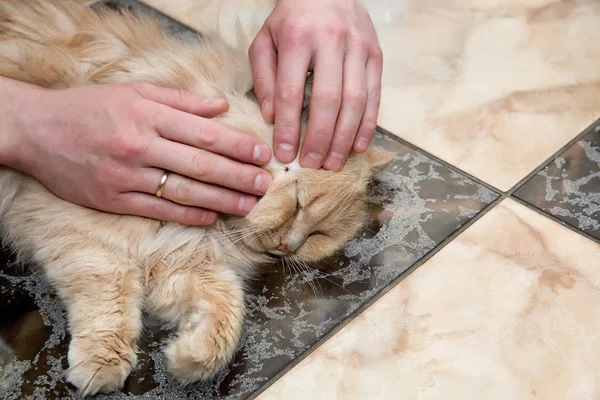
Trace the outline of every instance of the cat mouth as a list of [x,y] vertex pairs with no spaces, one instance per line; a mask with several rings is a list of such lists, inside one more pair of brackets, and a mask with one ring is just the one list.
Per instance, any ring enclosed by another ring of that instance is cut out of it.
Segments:
[[275,249],[274,249],[267,252],[269,255],[278,257],[279,258],[283,258],[290,255],[290,253]]

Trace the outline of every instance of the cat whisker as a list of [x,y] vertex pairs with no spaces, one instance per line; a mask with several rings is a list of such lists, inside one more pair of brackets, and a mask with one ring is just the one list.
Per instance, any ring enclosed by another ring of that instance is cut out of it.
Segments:
[[[324,297],[323,293],[322,288],[317,279],[315,284],[314,276],[312,276],[308,268],[300,262],[300,260],[294,257],[289,257],[288,260],[292,264],[299,275],[303,277],[305,281],[311,288],[316,298],[322,297],[320,298]],[[319,288],[316,287],[318,283]]]

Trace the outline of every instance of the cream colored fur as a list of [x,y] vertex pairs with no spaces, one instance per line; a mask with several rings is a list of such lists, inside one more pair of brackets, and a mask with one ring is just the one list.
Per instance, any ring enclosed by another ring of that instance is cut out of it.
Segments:
[[[145,309],[175,324],[179,333],[165,350],[171,372],[184,383],[210,378],[230,361],[237,346],[244,316],[244,280],[256,272],[257,264],[288,256],[299,262],[314,262],[331,255],[356,234],[366,214],[366,188],[373,169],[389,161],[392,155],[372,149],[362,156],[353,155],[341,173],[303,170],[296,161],[286,167],[273,160],[266,168],[275,176],[274,183],[252,212],[245,218],[224,216],[212,227],[191,227],[130,216],[111,215],[61,201],[32,178],[7,168],[0,169],[0,215],[4,238],[18,253],[21,259],[40,265],[66,305],[72,338],[68,355],[69,367],[67,378],[84,395],[119,390],[136,363],[136,343],[142,327],[141,311]],[[222,123],[272,143],[272,126],[263,121],[256,101],[246,94],[252,84],[247,57],[221,44],[216,38],[193,41],[181,41],[167,35],[155,20],[107,11],[95,12],[77,2],[62,0],[22,0],[13,2],[0,2],[0,75],[52,88],[62,88],[93,83],[124,82],[148,82],[163,86],[185,89],[206,97],[223,97],[231,103],[229,111],[218,118]],[[296,251],[287,255],[277,249],[283,239]]]

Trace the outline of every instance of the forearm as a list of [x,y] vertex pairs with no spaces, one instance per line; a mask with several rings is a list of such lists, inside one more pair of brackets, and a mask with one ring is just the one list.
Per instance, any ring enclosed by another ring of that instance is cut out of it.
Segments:
[[8,166],[14,168],[21,169],[23,161],[21,156],[24,152],[25,137],[27,133],[24,124],[24,105],[35,89],[35,86],[17,81],[0,76],[0,165]]

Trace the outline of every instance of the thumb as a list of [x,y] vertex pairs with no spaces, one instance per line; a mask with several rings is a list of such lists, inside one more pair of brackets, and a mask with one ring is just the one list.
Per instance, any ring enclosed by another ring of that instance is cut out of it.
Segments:
[[264,119],[271,123],[274,123],[274,94],[276,81],[277,65],[277,52],[271,36],[268,29],[263,28],[257,35],[249,49],[249,57],[252,69],[254,81],[254,90],[261,105],[262,114]]
[[157,86],[149,84],[133,84],[135,90],[142,96],[147,99],[181,111],[197,115],[206,118],[212,118],[227,111],[229,106],[227,102],[221,99],[207,99],[184,90],[167,88]]

